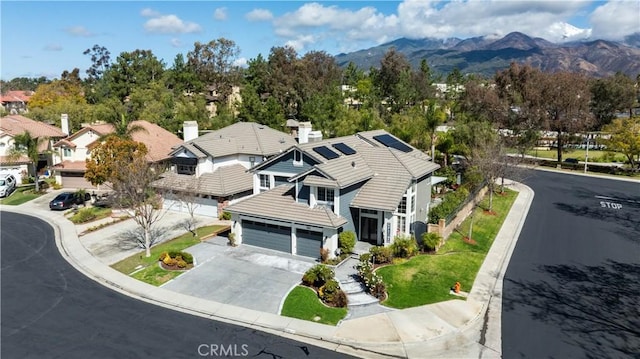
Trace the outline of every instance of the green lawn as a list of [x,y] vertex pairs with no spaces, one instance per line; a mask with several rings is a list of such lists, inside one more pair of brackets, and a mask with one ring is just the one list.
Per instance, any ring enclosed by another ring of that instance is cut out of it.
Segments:
[[142,267],[146,267],[157,264],[160,254],[164,252],[175,251],[181,251],[198,243],[200,243],[200,238],[202,238],[218,232],[225,228],[225,226],[216,225],[200,227],[196,231],[197,236],[194,236],[190,233],[186,233],[173,239],[154,246],[151,249],[151,256],[146,258],[143,251],[140,252],[110,266],[111,267],[127,275]]
[[22,186],[17,188],[11,195],[0,200],[0,204],[7,205],[19,205],[39,197],[45,193],[38,193],[34,191],[34,185],[28,186]]
[[151,265],[131,275],[132,277],[144,282],[157,286],[159,286],[178,276],[185,272],[181,271],[170,271],[162,269],[158,264],[158,260],[154,265]]
[[347,308],[333,308],[325,306],[320,300],[317,295],[312,289],[302,286],[296,286],[289,294],[285,300],[281,313],[281,315],[294,318],[322,323],[336,326],[335,325],[347,315]]
[[69,217],[70,221],[75,224],[79,224],[86,223],[108,217],[112,214],[112,210],[110,208],[90,207],[86,207],[78,210],[76,213]]
[[[452,299],[461,298],[449,294],[450,289],[456,281],[461,283],[462,290],[468,292],[472,286],[478,271],[518,193],[507,189],[506,195],[494,195],[493,208],[496,214],[488,214],[482,209],[488,207],[488,196],[473,213],[473,232],[472,239],[477,243],[471,244],[463,240],[464,235],[455,231],[435,255],[419,255],[401,264],[388,266],[381,268],[377,271],[382,277],[387,287],[389,298],[381,304],[398,309],[413,307]],[[470,216],[460,227],[462,232],[467,235],[471,220]]]

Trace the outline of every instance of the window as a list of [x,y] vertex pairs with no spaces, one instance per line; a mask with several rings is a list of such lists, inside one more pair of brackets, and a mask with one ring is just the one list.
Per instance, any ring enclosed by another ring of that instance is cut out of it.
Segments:
[[398,216],[397,218],[398,220],[398,233],[405,233],[406,227],[406,219],[407,218]]
[[251,156],[249,157],[250,167],[254,167],[255,165],[255,156]]
[[333,211],[334,210],[333,206],[334,204],[334,190],[330,188],[320,187],[318,187],[317,190],[317,200],[316,200],[319,205],[324,205],[328,207]]
[[329,188],[319,187],[318,188],[318,196],[317,200],[323,202],[333,202],[334,200],[334,190]]
[[301,151],[297,150],[294,150],[294,156],[293,165],[296,166],[301,166],[302,164],[302,155]]
[[65,147],[64,149],[63,147],[63,155],[64,157],[68,157],[72,156],[72,150],[69,148]]
[[259,176],[260,184],[260,188],[261,192],[270,189],[270,176],[266,174],[260,174]]
[[406,214],[406,209],[407,199],[404,195],[399,205],[398,206],[397,212],[402,214]]
[[181,164],[177,165],[177,173],[179,174],[194,175],[196,171],[196,166],[194,165],[179,165]]

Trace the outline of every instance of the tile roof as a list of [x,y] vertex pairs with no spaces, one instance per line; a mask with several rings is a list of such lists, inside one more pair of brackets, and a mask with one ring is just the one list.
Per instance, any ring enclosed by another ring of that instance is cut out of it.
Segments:
[[66,134],[63,133],[61,129],[54,126],[19,115],[11,115],[0,118],[0,130],[7,133],[12,136],[18,135],[28,131],[32,136],[37,138],[41,137],[60,138],[66,137]]
[[323,227],[338,228],[347,223],[346,219],[335,214],[328,208],[323,206],[319,206],[312,208],[305,204],[296,202],[293,196],[294,185],[281,185],[268,191],[243,200],[230,206],[225,208],[225,210],[233,213],[256,216],[262,218],[319,226]]
[[267,126],[251,122],[239,122],[215,131],[203,135],[186,143],[185,149],[189,145],[194,145],[200,151],[215,158],[235,154],[248,154],[266,156],[271,156],[280,153],[297,144],[294,138],[286,133],[272,129]]
[[183,175],[172,172],[165,173],[162,178],[154,182],[154,186],[165,189],[186,190],[194,190],[200,193],[220,197],[224,197],[253,190],[253,178],[252,174],[247,172],[245,168],[239,164],[233,165],[220,167],[212,173],[206,173],[198,177],[191,175]]
[[11,102],[21,102],[28,103],[31,97],[34,93],[33,91],[9,91],[3,95],[0,95],[0,102],[4,103]]
[[21,155],[17,157],[11,156],[0,156],[0,164],[3,165],[9,165],[26,164],[31,163],[31,161],[28,157],[24,155]]
[[84,161],[64,161],[55,165],[54,164],[54,169],[64,170],[66,172],[85,172],[86,170],[86,162]]

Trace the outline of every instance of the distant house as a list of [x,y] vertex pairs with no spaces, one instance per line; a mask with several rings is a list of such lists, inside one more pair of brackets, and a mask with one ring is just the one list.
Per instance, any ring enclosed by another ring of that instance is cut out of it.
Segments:
[[[92,124],[84,127],[80,130],[57,142],[53,146],[61,160],[53,168],[57,182],[66,188],[96,189],[93,185],[84,178],[86,170],[86,159],[90,158],[92,149],[99,144],[102,137],[113,132],[115,128],[110,124]],[[157,125],[146,121],[132,121],[131,126],[138,125],[145,130],[133,132],[132,136],[133,140],[144,144],[148,148],[147,161],[154,163],[161,163],[169,160],[173,147],[183,142],[179,137]]]
[[8,91],[8,92],[0,96],[0,101],[3,107],[7,113],[12,114],[19,114],[27,112],[27,106],[29,101],[31,97],[34,93],[33,91]]
[[39,138],[47,138],[40,142],[38,150],[40,154],[40,158],[36,167],[41,170],[55,163],[56,159],[49,151],[52,150],[54,142],[66,136],[60,128],[19,115],[11,115],[0,118],[0,172],[13,174],[19,183],[21,182],[23,175],[27,175],[36,176],[36,173],[30,173],[31,169],[29,165],[32,161],[26,156],[22,156],[18,158],[14,158],[10,155],[12,150],[15,146],[14,137],[28,131],[32,137]]
[[218,216],[225,206],[253,193],[253,175],[247,172],[248,169],[275,155],[279,154],[296,144],[295,139],[290,135],[257,123],[247,122],[239,122],[221,129],[199,136],[196,121],[189,121],[184,124],[185,142],[176,147],[171,153],[172,170],[164,174],[162,179],[155,183],[156,187],[173,192],[173,196],[166,194],[164,198],[166,207],[170,206],[174,210],[185,210],[184,204],[177,198],[183,195],[194,195],[197,202],[196,213],[211,216]]
[[390,245],[398,234],[415,235],[417,239],[425,232],[431,193],[432,174],[439,166],[433,163],[427,155],[382,130],[362,132],[355,135],[316,141],[305,142],[308,137],[301,128],[301,143],[253,167],[253,196],[233,204],[225,209],[232,214],[233,225],[232,230],[238,242],[303,256],[315,258],[319,257],[321,248],[327,249],[332,257],[338,248],[338,234],[344,231],[352,231],[356,233],[358,240],[380,245]]

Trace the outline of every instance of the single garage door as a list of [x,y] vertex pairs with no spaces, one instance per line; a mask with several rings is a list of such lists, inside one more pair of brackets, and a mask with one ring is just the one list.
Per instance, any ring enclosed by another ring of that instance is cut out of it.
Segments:
[[282,226],[246,220],[242,220],[242,235],[244,244],[290,253],[292,252],[291,243],[291,228],[286,226]]
[[323,236],[322,232],[318,232],[301,229],[296,229],[296,241],[297,255],[309,257],[316,258],[320,257],[320,250]]

